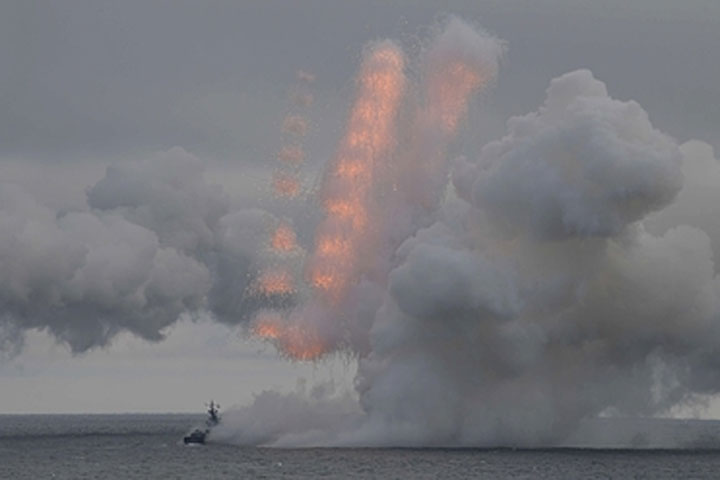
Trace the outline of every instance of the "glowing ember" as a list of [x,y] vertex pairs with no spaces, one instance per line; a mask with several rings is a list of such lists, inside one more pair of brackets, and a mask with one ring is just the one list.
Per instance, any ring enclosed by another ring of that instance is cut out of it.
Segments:
[[300,193],[300,184],[297,178],[293,174],[286,172],[278,171],[274,173],[272,182],[274,191],[278,196],[295,197]]
[[298,360],[311,360],[316,359],[328,352],[328,347],[312,329],[307,327],[301,328],[296,325],[290,324],[284,319],[280,315],[268,312],[258,315],[252,330],[253,334],[261,338],[272,341],[278,349],[290,358]]
[[367,213],[366,208],[360,200],[356,198],[350,198],[348,199],[328,199],[325,203],[325,207],[330,219],[341,220],[351,225],[354,230],[358,232],[364,228],[367,222]]
[[266,313],[258,316],[252,329],[252,333],[255,335],[265,339],[278,339],[281,335],[281,331],[283,327],[282,322],[282,318],[278,315],[270,313]]
[[321,257],[325,256],[342,258],[343,257],[347,258],[351,253],[351,249],[352,247],[350,242],[338,236],[331,236],[329,235],[320,237],[316,246],[316,254]]
[[281,269],[271,269],[262,273],[257,280],[256,291],[266,296],[289,295],[295,292],[294,282],[292,276],[288,271]]
[[297,248],[296,239],[296,235],[292,228],[288,224],[282,223],[274,231],[271,238],[271,246],[274,251],[279,252],[291,252]]

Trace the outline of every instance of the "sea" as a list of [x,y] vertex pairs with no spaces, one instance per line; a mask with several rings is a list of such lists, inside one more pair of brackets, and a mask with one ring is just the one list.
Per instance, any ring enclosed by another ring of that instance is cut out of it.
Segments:
[[[720,450],[715,441],[720,430],[720,422],[676,421],[657,422],[639,438],[636,434],[629,439],[642,442],[634,448],[612,448],[605,446],[538,449],[488,449],[326,448],[284,449],[214,444],[187,446],[182,443],[182,436],[203,420],[203,416],[172,414],[120,414],[116,415],[0,415],[0,479],[110,479],[455,479],[720,479]],[[687,439],[679,448],[653,447],[648,443],[661,438]]]

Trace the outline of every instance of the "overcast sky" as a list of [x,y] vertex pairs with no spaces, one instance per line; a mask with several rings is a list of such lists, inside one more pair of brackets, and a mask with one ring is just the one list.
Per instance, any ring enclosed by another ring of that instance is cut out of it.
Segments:
[[[85,207],[85,190],[103,176],[107,165],[135,160],[178,145],[206,162],[209,177],[222,184],[238,205],[268,182],[274,153],[281,145],[281,121],[290,108],[289,95],[299,70],[310,72],[318,79],[311,87],[316,101],[308,112],[312,130],[306,140],[310,165],[320,165],[333,153],[352,90],[352,80],[364,43],[381,38],[397,38],[408,50],[416,49],[434,23],[451,12],[480,25],[508,43],[496,85],[472,111],[464,147],[469,153],[502,134],[508,117],[536,110],[551,79],[573,69],[588,68],[607,85],[612,97],[640,102],[655,127],[681,141],[700,139],[720,149],[720,3],[716,0],[523,0],[512,0],[256,1],[10,1],[0,3],[0,179],[23,187],[59,211]],[[29,332],[24,351],[11,359],[0,360],[0,413],[39,412],[197,411],[210,395],[225,404],[243,403],[264,388],[292,389],[299,377],[351,383],[354,368],[338,358],[317,366],[291,364],[277,358],[270,347],[245,340],[240,330],[206,321],[183,320],[171,327],[166,341],[154,344],[122,333],[110,346],[75,356],[43,332]]]

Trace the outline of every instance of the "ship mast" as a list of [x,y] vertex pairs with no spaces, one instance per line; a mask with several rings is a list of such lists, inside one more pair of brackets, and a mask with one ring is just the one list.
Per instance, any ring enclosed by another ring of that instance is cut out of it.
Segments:
[[218,423],[219,423],[219,419],[218,412],[219,414],[220,405],[211,400],[211,401],[208,405],[209,422],[214,425]]

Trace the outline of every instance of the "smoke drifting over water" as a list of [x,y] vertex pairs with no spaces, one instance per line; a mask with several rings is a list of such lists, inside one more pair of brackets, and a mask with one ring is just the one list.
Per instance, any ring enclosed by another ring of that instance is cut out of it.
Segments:
[[[109,168],[104,178],[88,190],[87,211],[54,212],[15,186],[0,184],[0,349],[16,349],[26,329],[46,329],[78,352],[108,343],[122,329],[155,341],[180,315],[210,312],[218,321],[243,325],[291,359],[309,360],[340,351],[358,360],[355,395],[319,388],[285,395],[263,391],[252,405],[228,412],[213,439],[253,445],[550,445],[562,442],[583,419],[605,414],[652,415],[720,391],[720,281],[712,260],[720,245],[720,226],[711,209],[720,202],[720,165],[709,147],[697,141],[681,145],[654,128],[640,104],[612,99],[603,83],[583,69],[553,79],[539,111],[508,120],[506,136],[485,146],[477,158],[451,158],[449,153],[463,122],[472,99],[496,80],[503,42],[452,17],[414,60],[390,40],[371,44],[364,53],[346,126],[334,157],[328,162],[318,196],[323,215],[310,242],[296,232],[302,221],[257,209],[235,210],[221,188],[204,182],[201,162],[178,147],[141,163]],[[294,180],[305,154],[297,141],[280,148],[281,174]],[[304,136],[309,122],[293,113],[283,127],[289,135]],[[300,194],[274,185],[286,203]]]

